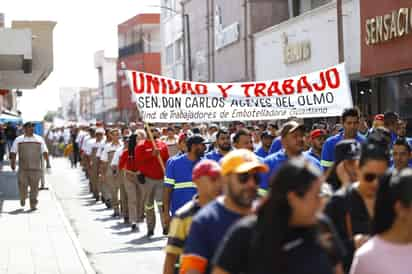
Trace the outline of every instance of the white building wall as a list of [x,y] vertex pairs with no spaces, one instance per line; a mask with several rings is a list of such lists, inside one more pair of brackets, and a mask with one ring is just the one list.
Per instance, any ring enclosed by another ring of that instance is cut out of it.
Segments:
[[[268,80],[286,77],[314,71],[338,64],[338,46],[336,2],[331,3],[298,16],[280,24],[267,29],[255,35],[255,60],[256,80]],[[345,57],[348,73],[354,75],[359,74],[360,70],[360,21],[359,0],[344,0],[343,5],[344,45]],[[288,43],[292,44],[306,41],[310,41],[311,52],[310,59],[291,64],[285,64],[284,59],[284,34],[288,39]]]
[[[182,22],[182,18],[180,0],[162,0],[162,6],[167,6],[172,8],[176,10],[176,12],[168,11],[162,8],[161,17],[161,26],[160,28],[161,44],[162,75],[168,77],[179,79],[183,79],[183,45],[182,41],[183,37]],[[177,52],[177,51],[181,50],[180,51],[180,59]],[[173,48],[167,52],[167,48]],[[169,56],[172,50],[172,57]],[[166,59],[169,58],[169,61]]]

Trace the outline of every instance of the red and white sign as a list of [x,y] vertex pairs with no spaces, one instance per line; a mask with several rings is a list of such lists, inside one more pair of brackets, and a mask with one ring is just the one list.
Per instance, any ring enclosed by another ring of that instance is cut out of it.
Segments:
[[127,74],[132,93],[135,97],[137,106],[144,121],[156,123],[185,122],[236,121],[285,119],[291,117],[307,118],[340,116],[344,108],[348,108],[353,106],[349,83],[344,63],[336,66],[315,72],[279,80],[256,82],[234,83],[206,83],[182,81],[142,72],[128,70]]

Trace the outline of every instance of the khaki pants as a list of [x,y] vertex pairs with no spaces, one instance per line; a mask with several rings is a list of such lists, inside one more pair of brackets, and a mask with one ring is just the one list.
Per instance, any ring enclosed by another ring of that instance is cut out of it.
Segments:
[[89,170],[89,179],[90,183],[91,191],[93,194],[94,198],[98,199],[100,190],[99,184],[99,180],[98,176],[97,167],[93,165],[92,164]]
[[142,219],[143,213],[143,208],[142,189],[142,185],[137,182],[137,178],[134,176],[126,173],[125,188],[127,194],[128,202],[128,207],[129,219],[130,223],[135,223],[143,221]]
[[98,189],[100,193],[101,191],[102,197],[104,197],[105,201],[110,200],[111,202],[112,198],[112,185],[113,183],[111,182],[113,177],[111,175],[110,178],[107,178],[107,176],[105,181],[99,180],[99,181]]
[[106,182],[102,182],[104,183],[103,189],[106,184],[109,188],[112,208],[114,209],[114,213],[120,214],[119,201],[119,194],[120,182],[121,178],[120,175],[118,175],[114,176],[111,168],[109,168],[107,174],[106,179],[107,177]]
[[125,186],[127,180],[124,173],[122,172],[117,176],[120,176],[119,183],[120,181],[120,211],[121,215],[125,218],[129,218],[128,207],[128,198]]
[[18,173],[18,180],[19,190],[20,200],[23,201],[27,199],[28,186],[29,188],[30,186],[30,193],[29,197],[30,201],[30,206],[32,209],[36,207],[38,202],[37,198],[38,198],[39,181],[40,181],[42,175],[42,171],[40,170],[19,170]]
[[163,216],[162,211],[163,213],[163,204],[162,200],[163,188],[163,180],[156,180],[146,177],[146,183],[142,185],[143,189],[143,194],[144,208],[146,216],[146,220],[148,231],[153,231],[155,227],[156,221],[154,203],[155,200],[160,213],[162,228],[164,228]]

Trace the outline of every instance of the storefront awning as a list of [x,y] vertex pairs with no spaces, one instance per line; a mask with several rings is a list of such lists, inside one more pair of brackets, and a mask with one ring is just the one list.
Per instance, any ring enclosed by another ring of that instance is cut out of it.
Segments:
[[9,122],[21,124],[22,122],[22,118],[17,116],[10,115],[5,113],[1,113],[3,114],[0,114],[0,123],[5,123]]

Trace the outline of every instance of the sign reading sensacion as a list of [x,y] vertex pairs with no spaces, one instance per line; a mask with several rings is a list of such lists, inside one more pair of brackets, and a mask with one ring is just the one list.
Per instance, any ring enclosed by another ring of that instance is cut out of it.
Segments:
[[[412,34],[412,8],[400,8],[389,13],[371,18],[368,18],[365,23],[366,37],[365,43],[369,46],[375,45],[387,41],[403,37],[403,36]],[[376,4],[379,5],[378,0]]]

